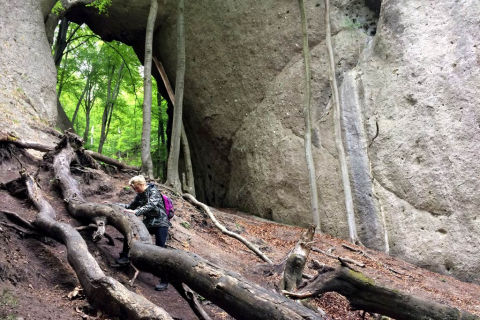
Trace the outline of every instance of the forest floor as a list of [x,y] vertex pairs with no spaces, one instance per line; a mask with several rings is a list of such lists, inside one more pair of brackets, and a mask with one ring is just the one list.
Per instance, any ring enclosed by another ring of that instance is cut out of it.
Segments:
[[[112,319],[91,307],[81,293],[70,298],[69,294],[79,285],[76,276],[67,260],[65,246],[47,237],[32,236],[26,229],[8,219],[6,212],[13,212],[27,220],[34,221],[37,211],[24,196],[13,197],[3,188],[0,192],[0,319],[53,319],[57,320],[84,319]],[[459,281],[452,277],[434,273],[376,251],[353,245],[343,240],[324,235],[316,235],[314,246],[334,256],[346,257],[365,264],[365,267],[355,267],[360,271],[373,279],[376,283],[465,310],[480,316],[480,286]],[[171,196],[174,201],[176,211],[167,246],[193,252],[226,269],[237,272],[248,279],[273,290],[279,279],[277,275],[266,272],[265,263],[241,243],[221,233],[205,214],[185,200],[160,186],[160,190]],[[188,305],[170,285],[167,291],[158,292],[153,289],[158,279],[150,274],[141,272],[132,288],[127,284],[134,272],[131,267],[114,268],[114,261],[122,247],[122,235],[110,226],[106,230],[116,241],[113,247],[104,239],[96,243],[89,240],[89,233],[81,231],[90,249],[106,274],[115,278],[131,289],[163,308],[176,319],[197,319]],[[217,208],[213,210],[218,220],[230,230],[237,232],[258,246],[275,263],[282,261],[303,232],[302,228],[269,222],[234,210]],[[19,177],[21,166],[33,174],[37,172],[37,181],[57,213],[57,220],[79,226],[79,222],[70,217],[55,185],[51,172],[44,168],[38,169],[40,162],[21,154],[11,158],[0,155],[0,183],[4,184]],[[131,175],[116,173],[109,175],[100,173],[96,175],[77,175],[88,201],[129,203],[136,194],[126,186]],[[327,293],[314,300],[314,304],[322,308],[333,319],[374,319],[374,315],[364,313],[360,310],[351,310],[346,299],[336,293]],[[334,267],[338,266],[338,260],[318,252],[311,252],[305,272],[313,276],[316,272],[311,267],[313,259],[323,264]],[[213,319],[232,319],[229,315],[205,299],[202,304]],[[359,250],[353,252],[349,247]]]

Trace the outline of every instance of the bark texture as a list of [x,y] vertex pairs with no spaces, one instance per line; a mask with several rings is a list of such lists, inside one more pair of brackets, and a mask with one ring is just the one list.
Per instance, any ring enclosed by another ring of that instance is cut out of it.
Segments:
[[142,164],[141,171],[148,177],[153,178],[153,164],[150,150],[151,118],[152,94],[151,65],[152,67],[152,52],[154,28],[158,9],[158,4],[157,0],[151,0],[150,9],[147,22],[145,40],[144,74],[144,90],[143,113],[142,144],[141,154]]
[[307,165],[310,190],[311,209],[313,222],[320,232],[321,228],[318,204],[318,190],[316,180],[316,173],[312,150],[312,127],[311,104],[311,81],[310,58],[310,51],[308,43],[308,28],[304,4],[304,0],[299,0],[300,13],[301,17],[302,29],[303,51],[305,80],[304,109],[305,130],[304,137],[305,156]]
[[[119,317],[123,319],[148,319],[171,320],[172,318],[161,308],[153,304],[142,296],[128,290],[123,285],[113,278],[106,276],[94,258],[88,250],[87,245],[79,233],[72,226],[55,220],[56,215],[52,207],[45,199],[41,191],[30,176],[24,175],[29,197],[39,211],[39,212],[33,224],[46,234],[62,242],[67,247],[67,257],[70,264],[76,273],[81,284],[90,303],[97,308],[105,311],[110,315]],[[61,165],[63,161],[61,160],[56,163]],[[64,155],[58,155],[63,159]]]
[[178,250],[161,248],[152,244],[150,235],[144,224],[135,216],[124,211],[119,207],[86,202],[79,187],[78,182],[70,175],[70,164],[75,156],[74,150],[81,147],[82,141],[76,136],[70,135],[61,141],[58,147],[58,152],[55,156],[53,165],[56,178],[61,188],[65,202],[67,202],[69,212],[77,219],[85,221],[93,221],[101,217],[105,217],[107,222],[124,234],[129,245],[129,257],[132,263],[141,271],[146,271],[158,276],[166,276],[172,282],[184,283],[200,294],[213,302],[235,317],[245,319],[282,319],[286,320],[301,319],[323,319],[323,317],[304,307],[272,291],[263,288],[244,279],[240,275],[234,274],[222,269],[195,255]]
[[171,143],[167,167],[167,184],[171,185],[175,191],[181,191],[181,185],[179,173],[179,162],[180,142],[182,128],[183,108],[184,81],[185,71],[185,45],[184,22],[184,0],[179,0],[177,10],[177,67],[175,93],[175,103],[173,119],[173,123]]
[[346,267],[342,267],[319,275],[308,285],[299,292],[288,296],[302,298],[332,291],[338,292],[349,300],[352,307],[369,312],[385,315],[399,320],[422,319],[440,319],[444,320],[465,319],[473,320],[480,318],[476,316],[451,307],[427,300],[389,288],[375,284],[374,280],[355,270]]

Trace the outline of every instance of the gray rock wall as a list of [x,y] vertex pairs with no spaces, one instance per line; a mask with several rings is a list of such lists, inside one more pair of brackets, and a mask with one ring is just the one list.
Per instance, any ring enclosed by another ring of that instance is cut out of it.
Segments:
[[[383,0],[377,34],[374,13],[366,8],[363,0],[333,0],[332,14],[333,36],[342,103],[346,109],[342,119],[354,198],[357,227],[362,242],[371,247],[385,250],[423,266],[467,280],[480,282],[480,221],[479,217],[480,165],[479,56],[480,34],[478,30],[480,4],[473,0],[461,1]],[[238,207],[253,214],[283,222],[301,225],[310,224],[308,184],[303,143],[303,68],[301,30],[297,2],[287,0],[258,1],[188,1],[186,8],[187,68],[185,94],[185,124],[190,138],[200,198],[214,205]],[[30,121],[47,124],[55,119],[55,71],[44,32],[42,13],[34,1],[1,1],[3,10],[0,14],[0,48],[0,87],[1,129],[16,127],[22,131]],[[327,61],[324,43],[323,1],[307,3],[312,61],[313,111],[315,120],[313,140],[319,190],[322,230],[337,237],[347,237],[348,229],[333,129]],[[114,0],[108,17],[99,17],[93,9],[72,7],[69,17],[78,22],[87,21],[91,28],[107,40],[117,39],[132,45],[142,57],[144,25],[149,1]],[[173,1],[160,2],[155,39],[155,54],[162,61],[173,84],[175,80],[176,49],[175,10]]]
[[52,126],[55,122],[57,113],[56,106],[56,72],[44,28],[44,17],[38,1],[29,0],[25,1],[21,0],[10,1],[6,0],[0,0],[0,57],[0,130],[14,131],[25,139],[41,142],[46,136],[34,128],[41,126]]
[[467,280],[480,281],[480,222],[478,215],[480,208],[480,163],[478,159],[480,151],[480,72],[478,67],[480,60],[480,32],[478,28],[480,5],[478,1],[391,1],[384,1],[377,35],[358,66],[358,90],[363,92],[362,108],[369,141],[376,135],[376,127],[378,123],[378,134],[368,150],[374,184],[380,207],[386,218],[390,252],[432,269],[453,274]]

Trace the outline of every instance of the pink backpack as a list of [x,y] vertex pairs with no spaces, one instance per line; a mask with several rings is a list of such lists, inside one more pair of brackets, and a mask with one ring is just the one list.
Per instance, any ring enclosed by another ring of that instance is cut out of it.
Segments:
[[174,215],[174,209],[172,200],[167,196],[162,194],[163,203],[164,203],[165,210],[168,220],[172,219]]

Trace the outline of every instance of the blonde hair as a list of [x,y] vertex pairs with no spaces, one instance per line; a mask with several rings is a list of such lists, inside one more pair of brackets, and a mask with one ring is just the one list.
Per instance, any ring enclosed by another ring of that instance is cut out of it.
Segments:
[[129,185],[131,186],[136,185],[146,185],[146,181],[143,175],[133,176],[129,181]]

